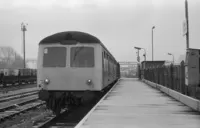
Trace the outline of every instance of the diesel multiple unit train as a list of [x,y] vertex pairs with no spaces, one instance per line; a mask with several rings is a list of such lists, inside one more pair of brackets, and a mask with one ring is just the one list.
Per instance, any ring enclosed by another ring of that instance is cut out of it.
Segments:
[[39,44],[38,57],[37,68],[38,66],[37,75],[37,81],[39,90],[39,99],[46,101],[47,107],[57,114],[59,114],[62,108],[71,105],[79,105],[85,102],[88,102],[89,99],[92,99],[101,92],[112,83],[116,82],[120,76],[120,68],[119,64],[116,60],[108,50],[98,38],[87,33],[75,31],[68,31],[66,32],[56,33],[41,40]]
[[0,84],[1,86],[6,87],[8,85],[13,85],[17,83],[17,84],[28,83],[32,83],[36,82],[36,80],[37,70],[35,69],[0,69]]

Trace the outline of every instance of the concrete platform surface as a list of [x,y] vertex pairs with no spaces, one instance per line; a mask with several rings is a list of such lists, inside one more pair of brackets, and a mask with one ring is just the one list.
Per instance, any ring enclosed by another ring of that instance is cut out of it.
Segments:
[[122,78],[113,88],[86,116],[75,128],[200,128],[200,117],[199,113],[194,111],[190,108],[168,96],[158,90],[155,89],[136,79],[127,78]]

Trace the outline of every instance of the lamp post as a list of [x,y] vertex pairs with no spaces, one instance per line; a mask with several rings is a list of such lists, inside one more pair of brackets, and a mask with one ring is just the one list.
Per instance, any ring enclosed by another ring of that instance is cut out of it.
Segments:
[[174,63],[174,55],[172,53],[168,53],[168,55],[172,55],[173,57],[173,65]]
[[138,52],[137,57],[137,61],[140,62],[139,50],[141,50],[141,48],[137,47],[133,47],[138,50],[137,54]]
[[152,29],[152,62],[153,60],[153,29],[155,29],[155,26],[153,26]]
[[21,23],[21,30],[23,33],[23,47],[24,61],[24,68],[26,68],[26,64],[25,55],[25,31],[27,31],[26,26],[28,24]]
[[138,47],[133,47],[136,49],[140,49],[138,50],[143,49],[144,51],[144,56],[143,54],[144,58],[144,61],[146,61],[146,50],[144,48]]

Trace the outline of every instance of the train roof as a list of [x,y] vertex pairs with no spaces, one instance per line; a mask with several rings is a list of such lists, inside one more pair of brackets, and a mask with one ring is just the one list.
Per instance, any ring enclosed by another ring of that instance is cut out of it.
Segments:
[[[78,41],[80,43],[95,43],[99,44],[106,49],[115,61],[117,62],[110,52],[107,49],[100,40],[96,37],[90,34],[84,32],[76,31],[66,31],[64,32],[60,32],[49,36],[45,38],[40,41],[39,45],[48,44],[52,44],[59,43],[63,41],[72,40]],[[66,41],[65,44],[67,43]]]
[[68,40],[74,40],[80,43],[101,43],[101,42],[98,38],[87,33],[76,31],[68,31],[64,32],[60,32],[47,37],[40,41],[39,45],[44,44],[60,43],[60,42]]

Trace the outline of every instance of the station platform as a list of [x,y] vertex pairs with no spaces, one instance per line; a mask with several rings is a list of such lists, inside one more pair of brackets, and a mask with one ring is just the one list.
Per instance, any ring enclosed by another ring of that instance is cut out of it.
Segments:
[[200,128],[200,116],[199,112],[195,112],[190,108],[163,93],[140,81],[136,79],[126,78],[121,78],[114,86],[93,108],[76,126],[75,128]]

